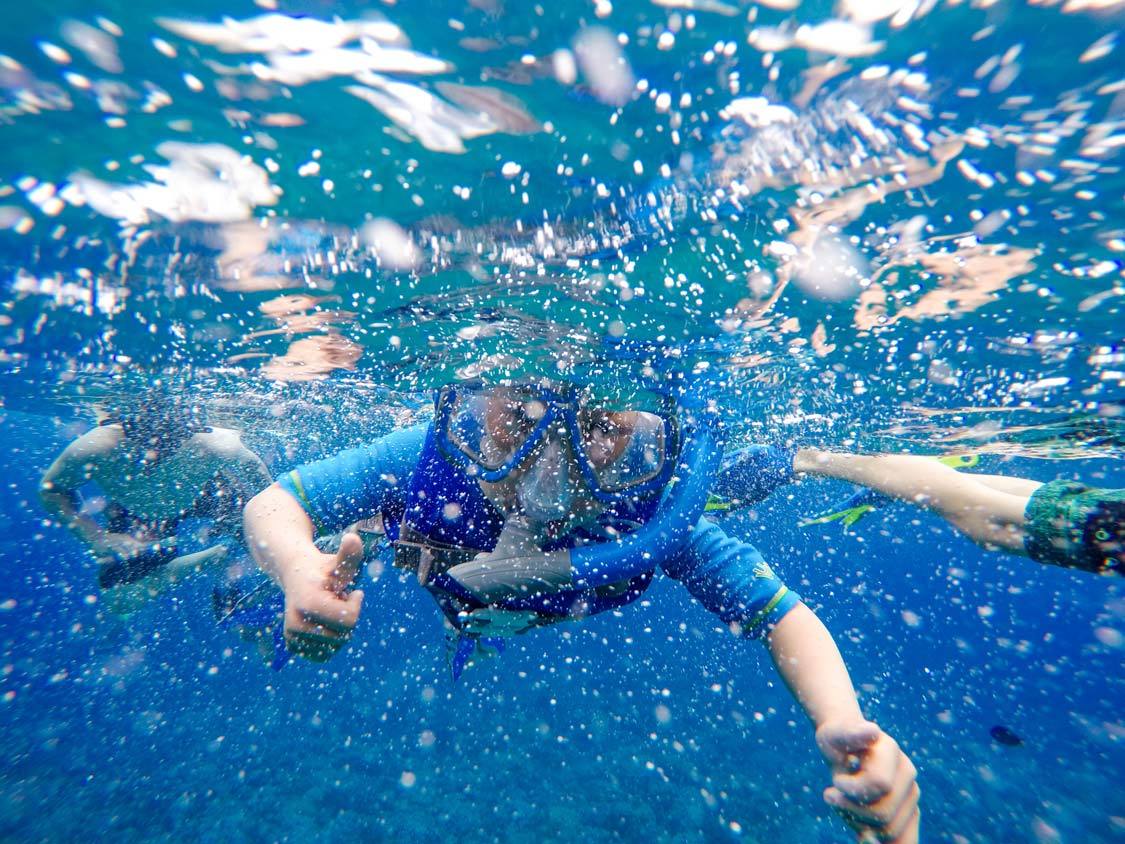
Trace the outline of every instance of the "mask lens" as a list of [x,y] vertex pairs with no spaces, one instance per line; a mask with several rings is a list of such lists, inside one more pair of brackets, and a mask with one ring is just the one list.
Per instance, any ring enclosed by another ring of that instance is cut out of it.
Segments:
[[449,399],[448,439],[453,445],[486,470],[496,470],[510,463],[539,429],[548,409],[546,403],[532,391],[504,387],[483,391],[456,390]]
[[600,489],[608,493],[640,485],[660,475],[668,459],[665,420],[661,415],[642,411],[617,411],[598,408],[584,407],[578,413],[582,451]]

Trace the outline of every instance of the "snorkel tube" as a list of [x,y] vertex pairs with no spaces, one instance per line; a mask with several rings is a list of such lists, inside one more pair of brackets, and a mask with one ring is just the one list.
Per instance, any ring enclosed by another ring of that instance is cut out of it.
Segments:
[[673,480],[652,518],[640,528],[616,541],[580,547],[569,551],[573,587],[590,588],[621,582],[651,571],[680,550],[704,511],[712,482],[720,464],[722,453],[713,422],[697,411],[685,436],[678,459]]
[[646,365],[673,384],[671,389],[681,410],[682,443],[671,483],[653,517],[639,529],[615,541],[573,549],[569,552],[573,584],[578,588],[588,588],[617,583],[650,572],[680,551],[705,509],[712,484],[719,470],[722,454],[717,414],[705,396],[714,385],[701,375],[686,373],[681,356],[682,351],[624,338],[604,338],[601,353],[604,360]]

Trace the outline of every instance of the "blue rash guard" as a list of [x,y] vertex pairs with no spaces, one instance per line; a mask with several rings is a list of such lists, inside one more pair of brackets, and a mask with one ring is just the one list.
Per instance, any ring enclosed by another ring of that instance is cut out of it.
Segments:
[[[389,434],[364,447],[346,450],[332,457],[301,466],[278,479],[280,486],[296,499],[320,531],[334,531],[381,513],[389,538],[397,538],[413,473],[423,451],[430,425],[425,424]],[[738,625],[746,637],[759,638],[776,624],[801,600],[778,579],[758,551],[749,543],[729,537],[717,524],[701,518],[682,549],[661,564],[666,574],[680,581],[701,604],[728,625]]]

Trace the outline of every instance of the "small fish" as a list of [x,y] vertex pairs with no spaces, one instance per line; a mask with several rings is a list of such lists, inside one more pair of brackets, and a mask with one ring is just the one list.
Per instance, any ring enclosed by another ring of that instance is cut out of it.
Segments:
[[1023,741],[1021,737],[1006,726],[1000,725],[994,725],[989,732],[993,740],[1000,744],[1013,747],[1022,745]]

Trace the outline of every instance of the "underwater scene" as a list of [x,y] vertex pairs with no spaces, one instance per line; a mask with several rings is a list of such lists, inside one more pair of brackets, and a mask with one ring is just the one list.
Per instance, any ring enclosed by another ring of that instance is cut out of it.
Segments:
[[0,9],[0,454],[8,493],[0,499],[0,840],[15,842],[741,842],[1125,842],[1125,60],[1123,0],[139,0],[30,0]]

